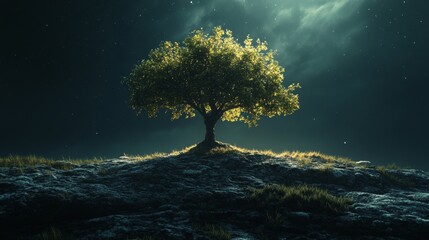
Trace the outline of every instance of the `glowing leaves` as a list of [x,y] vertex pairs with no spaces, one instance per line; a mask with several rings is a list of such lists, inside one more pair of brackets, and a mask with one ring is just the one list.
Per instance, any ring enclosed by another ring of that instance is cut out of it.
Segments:
[[222,117],[222,121],[226,121],[235,122],[241,120],[240,118],[242,113],[241,108],[235,108],[225,112]]
[[257,39],[257,44],[256,49],[258,52],[262,52],[267,50],[268,49],[268,45],[266,41],[262,42],[259,40],[261,39]]
[[195,116],[195,110],[190,105],[182,104],[183,105],[179,105],[172,107],[167,107],[167,109],[171,111],[171,120],[176,120],[183,116],[186,118],[190,118]]
[[299,108],[298,95],[292,93],[300,86],[293,84],[286,89],[283,85],[283,69],[274,58],[275,52],[268,50],[268,43],[258,40],[254,41],[248,36],[244,41],[244,45],[239,44],[230,30],[224,30],[220,27],[215,27],[210,34],[205,34],[202,29],[193,31],[182,43],[170,42],[162,42],[159,47],[151,51],[147,60],[143,60],[134,68],[127,81],[131,91],[131,105],[137,113],[146,112],[149,117],[155,117],[160,110],[170,112],[173,120],[183,117],[187,118],[195,116],[195,112],[199,113],[205,118],[215,118],[233,122],[238,121],[244,122],[251,126],[255,125],[261,116],[289,115]]
[[225,32],[222,28],[218,26],[219,27],[215,27],[212,32],[213,32],[213,38],[217,41],[222,41],[222,37],[224,36]]
[[245,48],[249,48],[248,49],[252,48],[252,45],[253,39],[250,38],[250,35],[247,35],[246,39],[244,41]]

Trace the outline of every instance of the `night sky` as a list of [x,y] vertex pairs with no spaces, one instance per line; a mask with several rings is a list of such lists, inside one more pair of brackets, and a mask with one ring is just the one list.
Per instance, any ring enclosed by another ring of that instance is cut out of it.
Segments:
[[289,117],[263,118],[257,128],[249,128],[243,123],[221,123],[217,125],[216,136],[218,140],[245,147],[258,149],[314,151],[349,157],[355,160],[369,160],[376,164],[396,163],[400,166],[429,169],[429,93],[429,1],[416,0],[265,0],[121,1],[104,0],[84,1],[10,1],[2,1],[1,11],[0,70],[0,156],[12,154],[33,154],[51,157],[116,157],[124,154],[141,154],[179,149],[201,141],[204,136],[204,125],[200,117],[172,122],[166,114],[154,119],[136,115],[129,106],[129,93],[126,85],[121,84],[122,78],[129,74],[134,65],[164,40],[181,41],[193,30],[202,27],[207,30],[219,25],[232,31],[241,42],[247,34],[267,41],[270,48],[278,50],[277,60],[286,68],[285,85],[300,83],[301,109]]

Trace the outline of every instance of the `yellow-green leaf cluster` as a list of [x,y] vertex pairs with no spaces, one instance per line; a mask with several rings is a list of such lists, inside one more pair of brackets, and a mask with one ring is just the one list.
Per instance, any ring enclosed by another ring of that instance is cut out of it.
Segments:
[[156,117],[160,111],[170,112],[173,119],[192,117],[198,112],[205,117],[209,116],[226,121],[242,121],[250,125],[255,125],[261,116],[288,115],[299,109],[298,95],[294,92],[300,85],[294,84],[287,87],[283,86],[283,76],[284,70],[274,58],[274,52],[268,49],[267,43],[259,40],[254,41],[248,36],[241,45],[230,30],[225,30],[220,27],[215,27],[209,35],[201,29],[193,31],[182,43],[162,42],[159,47],[151,51],[147,59],[136,65],[126,81],[130,88],[131,94],[131,105],[137,113],[147,113],[149,117]]

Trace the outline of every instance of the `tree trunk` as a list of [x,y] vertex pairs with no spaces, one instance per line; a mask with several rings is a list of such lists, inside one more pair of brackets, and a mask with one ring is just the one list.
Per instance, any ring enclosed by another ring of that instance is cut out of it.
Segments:
[[215,138],[214,131],[214,127],[217,121],[213,119],[207,118],[203,120],[204,121],[206,129],[205,138],[203,142],[206,145],[210,147],[215,145]]

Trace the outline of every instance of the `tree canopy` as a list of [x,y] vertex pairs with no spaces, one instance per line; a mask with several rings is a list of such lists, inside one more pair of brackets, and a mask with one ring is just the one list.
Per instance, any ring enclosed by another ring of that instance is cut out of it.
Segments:
[[194,117],[198,113],[202,116],[207,127],[208,122],[212,129],[219,119],[226,121],[242,121],[251,126],[256,125],[261,116],[290,115],[299,108],[298,95],[293,92],[300,86],[296,84],[292,84],[287,87],[283,86],[284,70],[274,58],[275,52],[268,49],[267,43],[259,40],[254,41],[248,36],[241,45],[233,36],[231,30],[224,30],[220,27],[215,27],[209,35],[201,29],[194,31],[181,43],[166,41],[151,51],[148,57],[135,66],[127,80],[131,93],[131,106],[138,114],[147,113],[149,117],[156,117],[160,111],[170,112],[173,119]]

